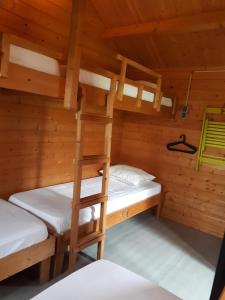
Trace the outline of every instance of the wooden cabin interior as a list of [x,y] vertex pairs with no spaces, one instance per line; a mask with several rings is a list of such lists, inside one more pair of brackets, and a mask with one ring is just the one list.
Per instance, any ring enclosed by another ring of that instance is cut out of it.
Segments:
[[225,268],[224,255],[225,207],[225,1],[217,0],[157,0],[31,0],[1,0],[0,8],[0,300],[25,299],[130,299],[146,299],[225,300]]

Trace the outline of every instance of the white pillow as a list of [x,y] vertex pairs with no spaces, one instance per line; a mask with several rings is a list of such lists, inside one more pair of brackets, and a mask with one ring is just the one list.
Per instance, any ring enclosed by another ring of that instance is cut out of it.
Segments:
[[[124,182],[128,183],[129,184],[138,185],[142,184],[147,181],[152,181],[156,177],[148,173],[141,169],[126,165],[115,165],[110,167],[110,176],[113,176]],[[103,172],[101,169],[100,173],[102,174]]]

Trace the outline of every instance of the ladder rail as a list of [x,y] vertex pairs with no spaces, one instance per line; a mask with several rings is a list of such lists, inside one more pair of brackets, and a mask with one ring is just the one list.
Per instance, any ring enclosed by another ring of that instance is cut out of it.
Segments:
[[80,211],[79,207],[81,188],[82,170],[78,162],[83,158],[83,153],[84,127],[81,122],[81,115],[83,111],[85,103],[86,97],[86,91],[83,87],[80,104],[80,109],[76,115],[77,122],[76,133],[76,145],[75,149],[76,153],[75,152],[76,158],[75,163],[74,178],[73,199],[72,203],[71,226],[70,242],[69,263],[69,272],[72,272],[74,270],[73,267],[75,264],[77,256],[77,252],[74,250],[76,246],[78,239],[78,231],[79,211]]
[[[109,176],[110,162],[111,150],[112,128],[112,123],[108,123],[105,127],[105,136],[104,151],[104,155],[108,157],[108,162],[106,162],[103,166],[102,191],[103,195],[108,198],[108,192]],[[116,77],[113,77],[111,83],[109,96],[108,94],[107,99],[106,116],[112,118],[113,116],[113,108],[114,100],[116,95],[116,91],[117,85],[116,87],[117,80],[116,82]],[[99,230],[105,235],[106,221],[107,202],[102,202],[101,205],[100,215],[99,222]],[[105,244],[105,240],[104,239],[98,243],[97,255],[97,259],[101,259],[103,257]]]

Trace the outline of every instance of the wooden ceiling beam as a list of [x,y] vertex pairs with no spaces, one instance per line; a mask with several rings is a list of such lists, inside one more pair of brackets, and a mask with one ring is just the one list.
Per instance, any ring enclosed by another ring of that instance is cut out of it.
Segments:
[[203,31],[220,28],[225,24],[225,11],[223,10],[221,11],[202,13],[196,15],[180,17],[158,21],[155,21],[125,26],[121,26],[107,29],[103,32],[103,38],[108,39],[118,37],[137,35],[149,33],[173,33],[184,32]]

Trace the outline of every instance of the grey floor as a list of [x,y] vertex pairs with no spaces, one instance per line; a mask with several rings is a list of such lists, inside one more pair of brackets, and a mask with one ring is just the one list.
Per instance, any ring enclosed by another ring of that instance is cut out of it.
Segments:
[[[202,233],[170,221],[161,219],[159,220],[147,213],[143,213],[127,221],[115,226],[107,231],[105,258],[141,275],[146,278],[154,281],[175,294],[185,300],[208,300],[212,284],[216,264],[220,248],[221,242],[219,239]],[[0,300],[26,300],[37,294],[43,289],[65,276],[65,273],[56,280],[50,282],[48,285],[40,287],[37,280],[37,268],[32,268],[0,283]],[[91,262],[85,255],[79,256],[78,266],[81,267]],[[94,257],[96,252],[94,246],[86,250],[86,254]]]

